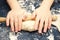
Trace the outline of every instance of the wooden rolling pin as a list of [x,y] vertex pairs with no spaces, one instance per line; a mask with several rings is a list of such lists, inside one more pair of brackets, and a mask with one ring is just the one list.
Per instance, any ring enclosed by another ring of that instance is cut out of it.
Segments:
[[[0,22],[5,22],[6,20],[6,18],[4,17],[0,17]],[[52,16],[52,21],[56,21],[57,20],[57,16],[55,15]],[[31,17],[30,16],[25,19],[27,20],[31,20]]]

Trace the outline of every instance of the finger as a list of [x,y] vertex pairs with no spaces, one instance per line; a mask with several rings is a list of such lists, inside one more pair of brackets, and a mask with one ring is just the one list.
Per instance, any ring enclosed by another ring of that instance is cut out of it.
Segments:
[[52,28],[51,27],[52,22],[52,18],[51,18],[47,21],[49,21],[48,24],[48,29]]
[[9,16],[7,16],[6,19],[6,25],[9,26]]
[[11,30],[14,32],[14,17],[13,19],[11,16],[10,21]]
[[6,25],[9,26],[9,21],[10,17],[9,17],[11,12],[9,12],[6,18]]
[[39,17],[36,17],[35,25],[34,26],[36,30],[38,29],[39,19]]
[[14,20],[15,24],[15,32],[18,32],[18,17],[15,17],[15,22]]
[[48,23],[48,19],[46,17],[45,21],[44,28],[43,32],[46,32],[47,31]]
[[44,21],[42,18],[40,21],[39,27],[39,31],[37,32],[41,33],[42,33],[42,32]]
[[19,31],[21,31],[22,22],[22,18],[20,16],[19,20],[18,25],[19,23]]

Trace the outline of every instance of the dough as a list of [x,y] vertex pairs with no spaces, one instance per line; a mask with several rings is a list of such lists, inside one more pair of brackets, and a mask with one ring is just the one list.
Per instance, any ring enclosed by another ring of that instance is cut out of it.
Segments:
[[36,31],[34,28],[35,21],[33,20],[27,20],[29,21],[24,21],[22,24],[22,30],[28,31],[32,32],[30,31]]

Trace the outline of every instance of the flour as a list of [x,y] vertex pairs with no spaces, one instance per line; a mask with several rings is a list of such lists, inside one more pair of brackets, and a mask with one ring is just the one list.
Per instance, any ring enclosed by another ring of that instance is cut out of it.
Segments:
[[14,35],[16,34],[14,32],[10,32],[9,35],[10,40],[17,40],[18,35]]
[[54,40],[54,35],[52,33],[54,31],[50,30],[50,32],[51,32],[49,36],[48,35],[47,39],[52,40]]
[[52,34],[46,38],[50,39],[48,40],[54,40],[54,36]]

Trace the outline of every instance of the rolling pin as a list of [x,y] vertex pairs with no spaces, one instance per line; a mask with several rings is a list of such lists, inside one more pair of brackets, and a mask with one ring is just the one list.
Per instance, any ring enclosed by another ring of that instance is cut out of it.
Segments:
[[[0,17],[0,22],[5,22],[6,20],[6,18],[4,17]],[[56,21],[57,20],[57,16],[55,15],[52,16],[52,21]],[[32,20],[30,16],[26,18],[27,19],[23,21],[29,20]],[[35,19],[34,18],[34,20],[35,20]]]

